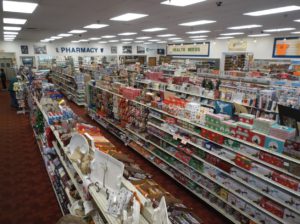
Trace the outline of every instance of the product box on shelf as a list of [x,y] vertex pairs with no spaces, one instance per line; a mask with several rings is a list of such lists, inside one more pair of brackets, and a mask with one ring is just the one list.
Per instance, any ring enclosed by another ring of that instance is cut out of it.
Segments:
[[239,150],[241,146],[241,144],[237,141],[230,139],[226,138],[224,141],[224,144],[227,146],[231,147],[232,149]]
[[287,222],[292,224],[296,224],[300,223],[300,215],[297,214],[287,209],[284,209],[284,217],[283,219]]
[[253,125],[255,117],[255,115],[244,113],[240,113],[239,116],[239,120],[240,122],[248,124]]
[[250,170],[252,167],[252,161],[249,159],[241,155],[237,154],[235,159],[235,163],[239,166],[245,169]]
[[277,172],[273,172],[272,176],[272,180],[274,180],[274,181],[283,185],[295,191],[300,191],[300,182],[287,176],[283,174],[281,174]]
[[265,145],[264,147],[271,150],[272,151],[278,152],[281,153],[283,152],[284,148],[285,141],[280,139],[274,138],[270,136],[267,136],[265,141]]
[[255,131],[251,131],[249,139],[250,142],[259,146],[264,147],[265,143],[265,139],[266,137],[265,135]]
[[257,163],[252,163],[252,167],[251,171],[252,171],[260,175],[266,176],[267,177],[271,177],[273,173],[273,170],[270,169],[264,166]]
[[291,128],[286,126],[284,126],[277,124],[273,124],[271,127],[270,132],[270,136],[274,136],[276,138],[282,139],[284,140],[292,138],[294,138],[296,134],[296,130],[295,128]]
[[268,163],[280,168],[284,168],[284,160],[271,154],[264,152],[260,151],[259,155],[259,159],[260,159]]
[[163,72],[147,72],[145,75],[146,79],[154,80],[159,81],[163,76]]
[[237,125],[233,120],[223,120],[225,121],[221,121],[221,123],[219,127],[219,131],[225,134],[235,136]]
[[276,123],[276,121],[260,117],[255,119],[254,118],[253,130],[254,130],[261,133],[268,135],[270,134],[270,130],[272,125]]
[[284,149],[283,153],[290,156],[300,159],[300,137],[293,137],[295,138],[288,139],[286,140]]
[[271,200],[267,198],[262,198],[260,202],[260,206],[264,208],[265,209],[278,217],[283,218],[284,216],[284,208],[278,204]]
[[219,194],[223,199],[227,201],[229,193],[226,189],[222,188],[221,188],[219,192]]

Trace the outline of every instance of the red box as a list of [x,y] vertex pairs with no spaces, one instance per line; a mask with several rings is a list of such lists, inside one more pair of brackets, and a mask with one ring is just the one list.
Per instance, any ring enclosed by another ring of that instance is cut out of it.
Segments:
[[180,151],[178,151],[175,153],[175,157],[177,158],[181,161],[187,164],[188,164],[191,158],[191,157]]
[[250,170],[252,167],[252,161],[249,159],[241,155],[237,154],[237,156],[235,158],[235,163],[239,166],[245,169]]
[[237,131],[235,135],[236,138],[246,141],[249,141],[249,137],[251,136],[248,136],[241,132]]
[[283,218],[284,214],[284,208],[278,204],[269,199],[265,198],[262,198],[260,202],[261,207],[265,208],[265,209],[278,217]]
[[300,159],[300,137],[294,137],[296,138],[286,140],[285,144],[285,148],[283,152],[283,153],[296,158]]
[[251,133],[250,131],[249,141],[254,144],[258,145],[262,147],[264,147],[265,143],[266,136],[260,133],[253,131]]
[[230,171],[232,167],[232,165],[224,161],[223,161],[217,157],[214,156],[210,154],[207,154],[205,160],[209,163],[219,168],[228,173],[230,173]]
[[213,132],[211,132],[209,139],[219,144],[224,144],[224,136],[221,135]]
[[282,168],[284,167],[284,160],[277,157],[268,153],[264,152],[260,152],[259,155],[260,160],[264,161],[268,163],[276,166]]
[[299,182],[296,180],[284,175],[285,174],[276,173],[278,172],[273,172],[272,177],[272,178],[274,181],[279,183],[295,191],[299,191]]

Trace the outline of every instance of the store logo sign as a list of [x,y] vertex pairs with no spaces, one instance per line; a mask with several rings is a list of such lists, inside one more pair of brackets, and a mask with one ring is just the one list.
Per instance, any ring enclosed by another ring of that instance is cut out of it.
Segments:
[[71,53],[103,53],[104,51],[104,49],[102,48],[83,47],[59,47],[61,48],[56,48],[56,52],[59,53],[66,53],[64,54]]

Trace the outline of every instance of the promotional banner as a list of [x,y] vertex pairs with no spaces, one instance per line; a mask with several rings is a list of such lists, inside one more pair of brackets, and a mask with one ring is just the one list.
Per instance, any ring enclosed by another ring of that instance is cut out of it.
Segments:
[[273,53],[273,57],[288,58],[300,58],[300,37],[289,37],[285,38],[275,38],[274,40]]
[[208,57],[210,52],[210,42],[202,42],[204,43],[199,43],[195,44],[191,43],[192,44],[176,44],[178,45],[171,44],[167,46],[167,55],[174,56],[199,56]]
[[228,50],[231,51],[247,51],[247,40],[245,39],[230,39],[228,42]]

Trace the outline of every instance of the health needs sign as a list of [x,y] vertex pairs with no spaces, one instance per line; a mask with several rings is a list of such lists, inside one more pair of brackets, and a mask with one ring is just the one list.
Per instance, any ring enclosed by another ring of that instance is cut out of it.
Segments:
[[176,44],[178,45],[171,44],[167,46],[167,55],[178,56],[209,56],[210,50],[210,42],[202,42],[204,43],[199,43],[195,44],[191,43],[192,44]]
[[70,53],[103,53],[104,51],[104,49],[102,48],[84,47],[58,47],[60,48],[56,48],[56,52],[59,53],[67,53],[65,54]]

